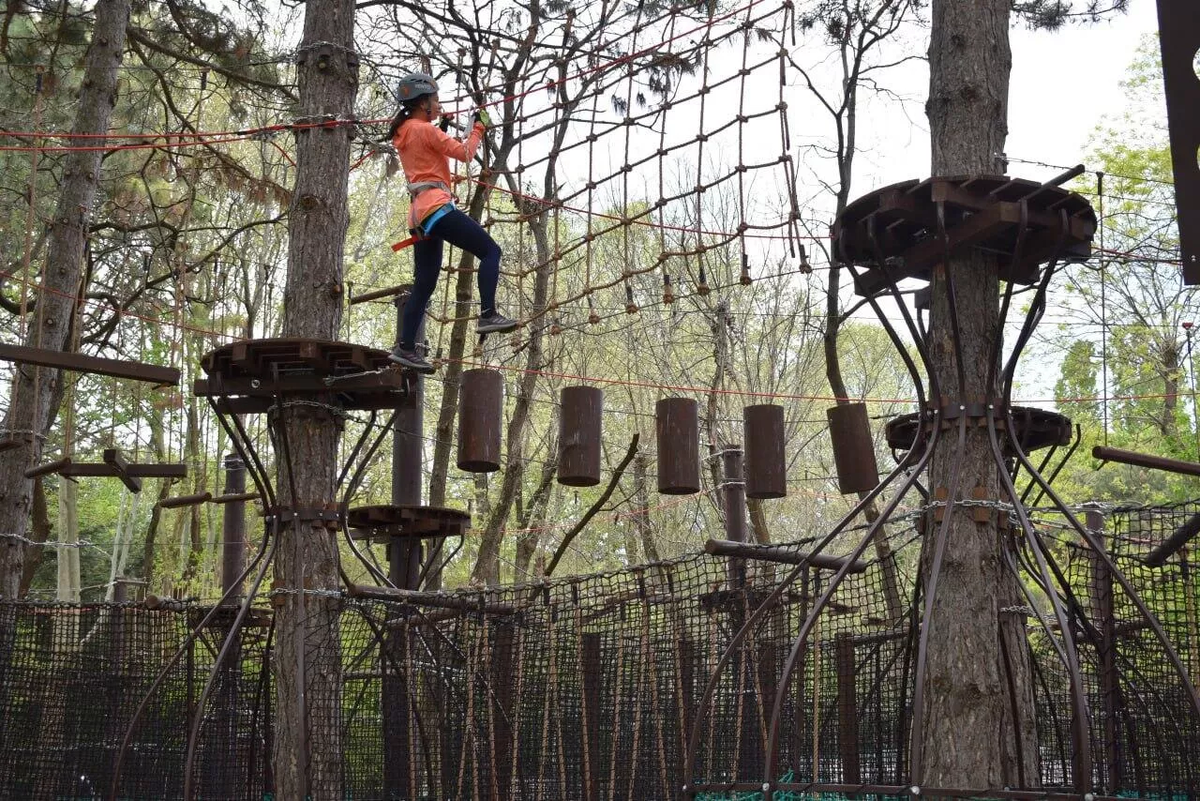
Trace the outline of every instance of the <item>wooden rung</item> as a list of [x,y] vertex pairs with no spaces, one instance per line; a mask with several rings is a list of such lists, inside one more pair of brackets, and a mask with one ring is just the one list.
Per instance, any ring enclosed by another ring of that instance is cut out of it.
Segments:
[[[773,545],[761,545],[724,540],[709,539],[705,545],[705,551],[712,555],[741,558],[746,558],[785,564],[810,564],[817,569],[839,570],[848,562],[847,558],[817,553],[802,553],[790,547]],[[856,574],[865,572],[868,568],[868,563],[861,561],[849,562],[848,572]]]
[[225,504],[242,501],[251,501],[259,499],[259,494],[255,492],[247,492],[243,493],[237,493],[214,496],[209,499],[212,504]]
[[159,508],[174,508],[198,505],[210,501],[212,497],[211,493],[207,492],[165,498],[159,501],[156,505]]
[[[130,463],[127,469],[127,474],[132,477],[143,478],[187,478],[187,466],[183,464],[152,464]],[[118,477],[118,471],[113,465],[101,463],[73,463],[59,471],[61,475],[72,477]]]
[[41,476],[58,473],[71,466],[72,462],[71,457],[64,457],[27,469],[24,474],[26,478],[35,478]]
[[181,372],[177,369],[144,363],[88,356],[84,354],[5,344],[0,344],[0,359],[15,362],[78,372],[91,373],[148,382],[160,385],[178,385]]
[[126,486],[132,492],[137,493],[141,491],[142,484],[140,479],[129,474],[129,464],[120,451],[114,448],[108,448],[103,451],[103,462],[116,469],[116,475]]

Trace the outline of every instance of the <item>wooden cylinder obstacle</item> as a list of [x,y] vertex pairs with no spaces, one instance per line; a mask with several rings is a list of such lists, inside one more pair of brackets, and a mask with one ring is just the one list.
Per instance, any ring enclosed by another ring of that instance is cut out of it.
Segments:
[[745,481],[746,497],[753,499],[769,499],[785,497],[787,493],[785,443],[784,411],[782,406],[771,404],[744,406],[743,414],[745,455]]
[[656,436],[658,456],[658,490],[661,494],[682,495],[699,492],[700,486],[698,404],[693,398],[663,398],[656,403]]
[[873,439],[871,434],[866,405],[862,403],[838,404],[827,410],[827,415],[833,447],[840,491],[844,494],[868,492],[880,483]]
[[503,383],[501,374],[494,370],[481,368],[465,371],[462,375],[462,382],[460,391],[459,434],[457,465],[460,470],[479,473],[494,472],[500,470]]
[[558,483],[568,486],[594,486],[600,483],[601,459],[601,423],[603,404],[603,391],[599,388],[583,386],[563,387],[561,394],[560,425],[560,458],[558,472]]

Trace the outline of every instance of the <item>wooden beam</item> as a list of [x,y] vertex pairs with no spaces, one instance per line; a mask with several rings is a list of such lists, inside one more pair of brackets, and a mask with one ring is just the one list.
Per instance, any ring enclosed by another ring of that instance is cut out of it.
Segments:
[[70,467],[72,463],[70,457],[63,457],[28,469],[24,472],[25,478],[35,478],[41,476],[57,473],[61,473],[64,469]]
[[[803,553],[787,546],[741,543],[724,540],[708,539],[704,548],[707,553],[719,556],[746,558],[785,564],[809,564],[817,568],[837,570],[847,563],[847,558],[817,553]],[[861,561],[850,562],[848,573],[864,573],[868,568],[868,563]]]
[[117,449],[113,448],[103,450],[103,461],[115,469],[116,475],[126,486],[131,492],[138,493],[142,490],[142,483],[139,478],[131,476],[128,471],[129,463]]
[[1186,475],[1200,476],[1200,464],[1193,462],[1186,461],[1103,446],[1094,446],[1092,453],[1093,457],[1105,461],[1110,461]]
[[97,374],[148,382],[160,385],[178,385],[181,372],[177,369],[144,363],[88,356],[84,354],[5,344],[0,344],[0,360],[9,361],[71,371]]
[[[130,463],[127,468],[127,474],[132,477],[143,478],[187,478],[187,466],[183,464],[148,464]],[[70,477],[118,477],[118,472],[111,464],[97,463],[75,463],[61,469],[58,474]]]

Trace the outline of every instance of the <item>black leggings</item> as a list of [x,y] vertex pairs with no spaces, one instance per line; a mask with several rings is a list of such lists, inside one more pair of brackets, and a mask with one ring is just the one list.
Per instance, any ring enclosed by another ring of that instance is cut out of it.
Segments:
[[474,254],[478,261],[478,282],[482,316],[495,311],[495,296],[498,282],[501,248],[479,224],[456,207],[437,220],[429,235],[414,243],[414,284],[412,293],[406,304],[401,335],[398,342],[402,348],[412,351],[419,326],[429,301],[435,289],[442,265],[443,241]]

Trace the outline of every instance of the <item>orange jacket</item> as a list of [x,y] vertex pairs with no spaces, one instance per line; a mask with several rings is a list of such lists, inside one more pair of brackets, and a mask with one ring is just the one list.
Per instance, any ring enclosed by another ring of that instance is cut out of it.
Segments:
[[[452,177],[449,165],[449,157],[464,162],[473,158],[485,130],[483,125],[476,123],[466,140],[460,142],[431,123],[419,120],[409,120],[400,127],[392,142],[398,153],[408,183],[439,182],[448,187],[452,187]],[[409,216],[409,227],[414,228],[431,213],[443,205],[454,200],[453,195],[440,188],[427,188],[412,199]]]

